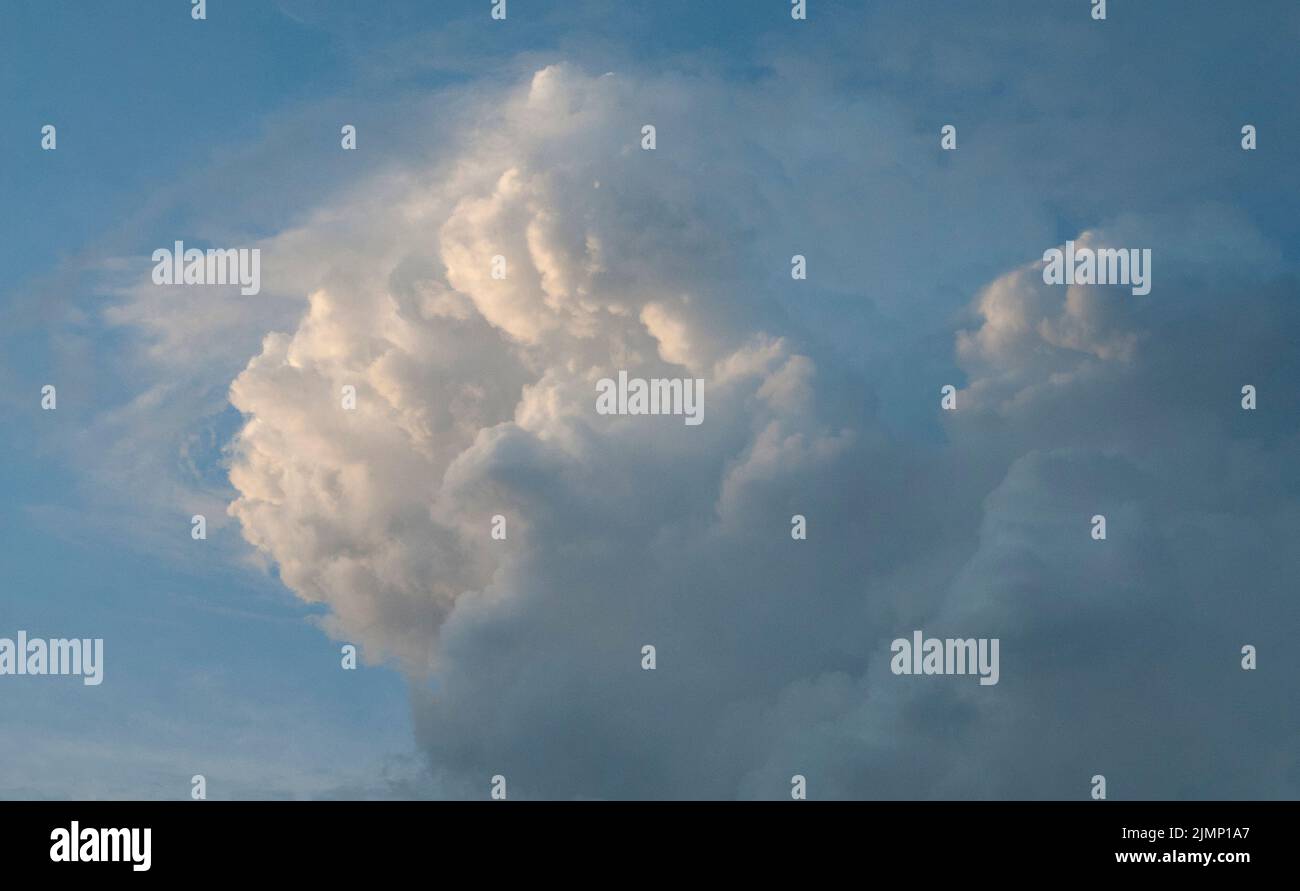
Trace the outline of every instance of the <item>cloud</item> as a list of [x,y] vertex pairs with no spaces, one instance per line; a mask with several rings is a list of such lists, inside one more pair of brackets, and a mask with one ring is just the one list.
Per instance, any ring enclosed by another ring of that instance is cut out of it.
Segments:
[[[854,182],[841,168],[802,180],[798,134],[787,128],[735,136],[791,96],[788,80],[746,88],[707,76],[596,75],[554,64],[509,88],[459,103],[444,151],[386,169],[262,246],[272,289],[307,298],[298,322],[272,326],[229,390],[245,421],[230,446],[231,517],[301,599],[328,606],[327,631],[411,676],[418,735],[440,795],[480,797],[493,773],[509,777],[512,797],[782,797],[800,772],[816,797],[1081,797],[1092,774],[1107,773],[1115,797],[1287,795],[1298,779],[1285,755],[1297,742],[1281,679],[1297,667],[1281,630],[1296,613],[1286,589],[1297,568],[1283,543],[1295,534],[1295,371],[1295,288],[1270,241],[1234,212],[1211,204],[1176,214],[1124,214],[1075,235],[1077,242],[1154,248],[1156,288],[1144,299],[1120,289],[1046,287],[1035,260],[1050,243],[1041,214],[995,235],[997,255],[1020,255],[977,291],[968,328],[951,333],[944,359],[966,374],[957,413],[943,413],[945,443],[919,442],[882,425],[874,389],[842,346],[888,354],[889,334],[802,322],[828,299],[779,282],[802,224],[836,257],[853,247],[804,206],[833,198],[827,182]],[[895,217],[848,227],[878,268],[826,264],[836,288],[879,291],[879,307],[904,320],[909,295],[924,293],[925,319],[897,323],[913,334],[933,329],[936,295],[980,250],[922,264],[939,194],[885,176],[898,161],[877,157],[865,185],[843,185],[834,205],[850,215],[875,182],[895,198]],[[1003,662],[998,686],[891,675],[888,642],[919,627],[934,635],[1001,637]],[[617,373],[705,379],[706,423],[595,414],[594,382]],[[806,112],[848,139],[859,135],[835,98]],[[1277,673],[1240,671],[1237,652],[1248,641],[1268,653]],[[1272,405],[1252,417],[1236,406],[1240,383],[1256,383]],[[915,234],[894,257],[873,225]],[[637,142],[646,120],[659,126],[659,149],[644,153]],[[1092,542],[1087,520],[1106,513],[1111,538]],[[946,233],[973,232],[977,218],[943,218]],[[808,517],[808,541],[790,539],[791,515]],[[658,669],[640,670],[643,645],[657,647]],[[490,537],[493,515],[507,517],[508,540]],[[887,107],[874,126],[907,131]],[[341,408],[342,387],[356,387],[357,409]]]
[[[334,628],[411,667],[428,667],[434,633],[460,598],[483,592],[553,507],[536,488],[556,473],[570,497],[603,499],[580,484],[584,463],[619,460],[607,452],[612,441],[657,464],[651,446],[701,467],[694,476],[716,476],[729,455],[743,462],[733,479],[777,450],[816,448],[794,434],[782,438],[777,419],[749,454],[743,450],[752,420],[734,409],[749,398],[777,417],[799,412],[813,364],[757,331],[727,328],[707,290],[693,290],[678,264],[701,251],[658,220],[685,212],[651,190],[633,125],[619,129],[618,119],[638,88],[612,77],[591,78],[562,67],[549,67],[507,100],[486,146],[429,174],[441,189],[420,183],[371,224],[397,239],[365,260],[372,275],[322,284],[293,335],[272,334],[231,388],[231,401],[249,420],[237,439],[230,479],[241,495],[231,507],[249,540],[275,557],[289,586],[334,608]],[[595,381],[622,368],[653,375],[706,376],[706,398],[734,408],[709,417],[711,447],[699,454],[682,431],[648,430],[629,419],[599,419],[593,413]],[[513,516],[515,531],[507,547],[488,538],[488,519],[499,510]],[[343,411],[338,397],[344,385],[357,387],[359,408]],[[507,277],[493,278],[493,258],[505,257]],[[629,473],[613,466],[612,479]]]

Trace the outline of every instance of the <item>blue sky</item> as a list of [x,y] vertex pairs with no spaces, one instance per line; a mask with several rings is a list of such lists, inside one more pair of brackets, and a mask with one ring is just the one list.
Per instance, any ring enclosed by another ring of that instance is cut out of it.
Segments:
[[[478,796],[493,773],[507,773],[523,797],[780,797],[800,770],[825,797],[1070,797],[1107,769],[1130,798],[1296,796],[1293,626],[1296,512],[1297,176],[1296,9],[1292,3],[1118,2],[1096,23],[1085,0],[964,4],[809,2],[809,20],[794,23],[784,2],[511,3],[504,23],[482,2],[209,2],[207,21],[193,22],[186,2],[85,5],[17,0],[0,11],[0,264],[2,635],[104,637],[106,683],[88,688],[66,678],[0,679],[0,797],[182,798],[202,773],[212,798]],[[710,379],[709,419],[695,440],[584,417],[588,375],[634,361]],[[1003,637],[1004,681],[989,692],[905,689],[880,668],[892,637],[926,626]],[[1143,300],[1098,288],[1073,302],[1035,283],[1031,264],[1066,239],[1153,249],[1155,289]],[[258,297],[165,292],[149,284],[150,252],[180,239],[193,246],[261,246],[266,284]],[[500,243],[529,256],[521,289],[498,295],[473,272]],[[1103,511],[1116,529],[1100,564],[1074,547],[1072,517]],[[345,379],[364,381],[365,423],[342,427],[323,394]],[[775,550],[797,511],[818,530],[801,553]],[[517,530],[506,553],[475,533],[500,509]],[[665,656],[650,686],[631,656],[650,635]],[[338,669],[341,643],[356,640],[371,661],[356,673]],[[1233,653],[1258,640],[1268,671],[1241,672]],[[956,419],[936,410],[943,383],[962,391]],[[1253,417],[1237,409],[1243,382],[1265,393]],[[810,278],[791,288],[790,254],[808,255]],[[642,122],[660,130],[654,154],[635,148]],[[358,126],[358,152],[339,150],[341,123]],[[190,541],[189,516],[209,516],[209,540]],[[59,385],[58,411],[39,410],[44,383]],[[938,149],[942,124],[958,126],[958,151]],[[39,150],[43,124],[58,126],[58,150]],[[1240,149],[1244,123],[1258,127],[1259,149]]]

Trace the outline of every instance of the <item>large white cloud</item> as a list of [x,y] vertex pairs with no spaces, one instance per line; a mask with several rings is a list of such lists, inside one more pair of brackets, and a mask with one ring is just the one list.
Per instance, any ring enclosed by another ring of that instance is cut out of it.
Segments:
[[[663,163],[638,147],[639,129],[625,108],[645,103],[645,90],[611,76],[592,78],[562,67],[547,67],[505,99],[475,150],[403,181],[382,209],[371,208],[364,225],[391,238],[371,253],[355,252],[346,275],[322,277],[296,332],[271,335],[231,388],[232,403],[249,417],[236,442],[230,479],[240,493],[231,509],[249,540],[275,558],[288,585],[303,596],[330,604],[336,633],[366,643],[372,656],[396,656],[410,669],[428,668],[437,629],[459,598],[480,593],[528,549],[533,528],[567,521],[549,497],[595,501],[670,522],[707,507],[710,490],[729,504],[748,479],[785,474],[784,458],[816,459],[836,450],[837,431],[803,427],[815,365],[752,325],[742,302],[717,300],[708,283],[695,289],[686,265],[718,259],[666,218],[700,221],[686,184],[665,190],[646,166]],[[638,376],[704,377],[705,426],[697,431],[667,418],[602,419],[594,413],[594,382],[623,368]],[[510,518],[508,545],[489,539],[489,518],[500,511]],[[358,409],[343,411],[339,393],[345,384],[358,388]],[[506,278],[493,278],[493,258],[505,258]],[[556,493],[531,491],[555,473]]]
[[[1122,221],[1080,240],[1158,239],[1155,277],[1164,289],[1140,304],[1111,290],[1048,288],[1032,262],[990,283],[975,300],[976,325],[956,337],[955,356],[969,376],[944,447],[892,440],[874,418],[871,389],[778,310],[765,264],[784,265],[765,238],[749,238],[764,210],[793,205],[797,189],[776,195],[761,165],[716,184],[706,120],[724,118],[729,97],[708,81],[641,80],[553,66],[475,107],[448,156],[367,182],[351,201],[266,244],[268,268],[281,260],[310,299],[296,330],[270,334],[230,389],[245,422],[232,447],[233,517],[299,596],[329,605],[329,632],[436,685],[413,684],[420,736],[442,794],[479,796],[487,776],[504,772],[522,796],[782,796],[793,773],[810,775],[819,796],[1075,795],[1093,772],[1112,770],[1146,794],[1179,794],[1175,771],[1141,772],[1152,754],[1206,715],[1176,712],[1199,684],[1219,703],[1232,685],[1237,638],[1270,633],[1229,621],[1213,587],[1180,587],[1197,553],[1246,560],[1252,537],[1294,530],[1295,514],[1261,487],[1295,434],[1279,427],[1271,451],[1239,440],[1207,404],[1207,386],[1224,387],[1220,412],[1233,408],[1230,369],[1259,346],[1260,326],[1221,341],[1210,378],[1195,374],[1203,341],[1228,312],[1219,292],[1199,295],[1167,244],[1241,229],[1211,212],[1182,234],[1162,222]],[[890,675],[888,641],[916,627],[945,635],[1002,637],[1002,683],[991,688]],[[635,375],[704,378],[706,422],[694,428],[673,417],[599,417],[594,410],[595,381],[625,368]],[[1120,692],[1132,673],[1193,658],[1184,682],[1139,699]],[[1252,574],[1267,593],[1293,568],[1283,555],[1253,556]],[[1207,470],[1223,458],[1260,502],[1244,505]],[[1278,727],[1260,727],[1252,751],[1273,759],[1289,739]],[[1089,551],[1088,516],[1109,513],[1113,540]],[[1168,439],[1191,431],[1207,441],[1169,461]],[[1294,327],[1295,316],[1269,295],[1251,304]],[[1212,546],[1182,536],[1207,524],[1226,530]],[[638,148],[643,122],[661,127],[655,153]],[[1210,733],[1196,751],[1221,758],[1228,737]],[[1268,247],[1248,236],[1235,242],[1267,267]],[[790,515],[808,516],[809,541],[791,541]],[[658,647],[658,670],[640,671],[641,645]],[[509,518],[506,542],[489,537],[495,513]],[[1159,624],[1190,597],[1202,612]],[[1233,776],[1228,787],[1258,793],[1264,780]],[[342,386],[357,387],[358,409],[341,409]],[[1176,716],[1145,734],[1151,710]],[[507,278],[492,278],[493,256],[506,258]]]

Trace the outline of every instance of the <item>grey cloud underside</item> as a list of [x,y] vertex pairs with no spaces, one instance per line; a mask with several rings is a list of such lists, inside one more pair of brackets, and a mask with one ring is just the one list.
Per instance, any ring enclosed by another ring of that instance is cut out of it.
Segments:
[[[788,797],[791,774],[804,773],[816,798],[1083,797],[1092,774],[1106,774],[1111,797],[1293,797],[1300,793],[1295,689],[1300,465],[1297,459],[1299,289],[1249,223],[1212,204],[1178,220],[1130,214],[1077,237],[1102,244],[1155,246],[1157,289],[1140,299],[1123,289],[1046,287],[1030,252],[977,291],[968,322],[948,327],[945,360],[964,377],[914,382],[939,414],[939,385],[959,383],[958,411],[943,414],[943,437],[911,438],[881,421],[879,387],[827,332],[801,319],[785,267],[792,252],[816,253],[816,244],[769,251],[771,235],[751,239],[766,214],[802,203],[759,163],[714,180],[710,120],[753,114],[761,98],[705,80],[597,77],[560,65],[485,104],[475,143],[460,156],[378,180],[351,210],[266,243],[297,273],[311,304],[295,329],[269,335],[230,391],[246,422],[232,446],[233,515],[298,596],[329,605],[328,631],[411,674],[418,733],[433,778],[428,794],[482,798],[492,774],[508,777],[511,797]],[[992,688],[956,677],[896,677],[888,671],[889,642],[918,628],[936,636],[1001,637],[1001,682]],[[705,422],[696,429],[676,418],[596,416],[593,382],[616,371],[705,378]],[[659,125],[661,148],[650,154],[636,145],[643,116]],[[1263,274],[1227,272],[1208,242]],[[1260,670],[1241,671],[1240,647],[1258,646]],[[358,411],[339,409],[341,385],[358,386]],[[1241,385],[1259,389],[1259,411],[1239,409]],[[1108,541],[1091,540],[1088,519],[1107,515]],[[507,515],[508,541],[489,538],[491,516]],[[790,516],[808,517],[808,541],[791,540]],[[658,669],[640,670],[642,645],[657,647]],[[510,264],[506,282],[489,276],[494,253]],[[337,219],[353,219],[357,240],[339,238]]]

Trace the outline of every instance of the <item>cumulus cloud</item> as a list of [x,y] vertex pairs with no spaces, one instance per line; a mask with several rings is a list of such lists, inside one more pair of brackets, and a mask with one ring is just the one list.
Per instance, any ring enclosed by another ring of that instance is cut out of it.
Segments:
[[[1106,245],[1152,235],[1158,288],[1141,300],[1116,289],[1047,287],[1035,262],[1006,272],[977,293],[972,327],[955,334],[952,353],[968,377],[942,446],[899,440],[878,422],[871,386],[777,309],[770,282],[742,247],[754,218],[753,189],[710,190],[707,139],[697,126],[681,149],[665,148],[672,121],[722,114],[712,86],[548,67],[481,107],[471,133],[446,157],[371,181],[346,205],[266,243],[268,269],[282,256],[310,296],[296,327],[268,334],[229,390],[245,421],[231,447],[232,516],[300,598],[328,605],[327,630],[411,674],[419,735],[440,794],[480,797],[490,775],[506,774],[513,796],[769,797],[787,795],[791,774],[805,773],[817,797],[1077,796],[1097,771],[1133,795],[1202,795],[1188,765],[1214,765],[1213,788],[1241,796],[1294,792],[1295,723],[1233,709],[1239,695],[1275,714],[1287,713],[1279,677],[1236,668],[1239,644],[1258,641],[1280,665],[1294,663],[1277,628],[1296,613],[1283,588],[1298,567],[1276,544],[1295,531],[1295,425],[1269,413],[1248,431],[1233,393],[1240,378],[1281,401],[1296,358],[1279,349],[1278,331],[1299,331],[1292,286],[1271,276],[1267,240],[1249,233],[1223,243],[1254,244],[1265,286],[1225,299],[1221,283],[1171,259],[1191,236],[1149,219],[1117,220],[1077,240]],[[1001,683],[893,676],[888,669],[889,641],[918,627],[933,635],[1002,638]],[[704,378],[707,421],[596,415],[594,382],[622,368],[634,375]],[[643,153],[637,142],[644,119],[661,122],[660,150]],[[1087,525],[1094,512],[1109,515],[1111,540],[1093,543]],[[1207,209],[1194,240],[1234,229]],[[791,515],[808,517],[808,541],[790,539]],[[658,669],[640,670],[642,645],[657,647]],[[490,538],[494,514],[507,517],[508,540]],[[357,409],[341,408],[342,387],[356,387]],[[1175,768],[1160,762],[1172,746],[1188,754]],[[353,220],[356,239],[339,237],[338,219]],[[492,277],[495,256],[505,257],[506,278]]]
[[[293,334],[272,334],[231,388],[231,402],[251,419],[238,436],[230,479],[241,495],[231,508],[249,540],[273,556],[291,588],[333,606],[333,628],[364,641],[375,656],[395,656],[409,667],[428,668],[435,632],[459,598],[482,592],[513,554],[527,552],[530,528],[548,520],[546,494],[527,490],[543,480],[534,464],[572,477],[560,487],[582,489],[583,468],[614,445],[660,465],[672,452],[715,479],[728,456],[756,466],[774,449],[816,448],[816,443],[781,435],[777,417],[799,413],[814,366],[784,343],[747,328],[743,317],[724,318],[708,287],[698,288],[679,264],[707,256],[661,220],[687,211],[650,188],[631,118],[621,111],[641,89],[612,77],[590,78],[561,67],[548,67],[504,101],[492,134],[468,157],[456,157],[417,182],[402,179],[402,192],[366,223],[394,238],[380,252],[356,256],[370,272],[322,281]],[[594,382],[623,368],[645,375],[706,376],[706,400],[724,408],[692,442],[685,433],[592,416]],[[775,417],[751,454],[740,451],[755,417],[734,410],[748,400]],[[509,547],[487,539],[488,518],[501,511],[514,521]],[[344,385],[358,388],[358,409],[342,411],[339,396]],[[496,257],[504,258],[506,277],[493,277]],[[610,467],[611,482],[628,475]]]

